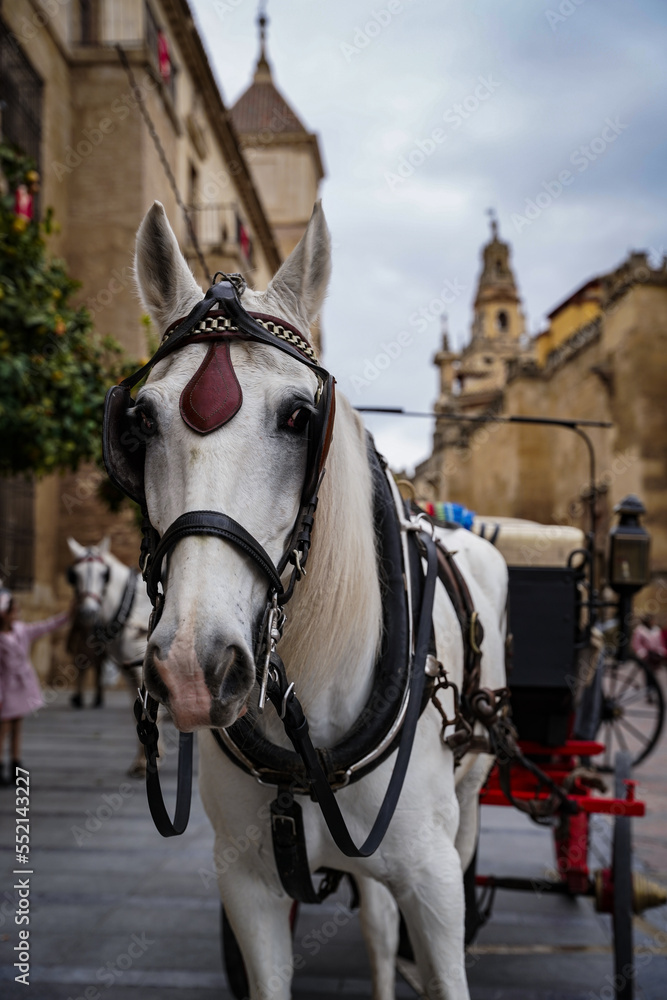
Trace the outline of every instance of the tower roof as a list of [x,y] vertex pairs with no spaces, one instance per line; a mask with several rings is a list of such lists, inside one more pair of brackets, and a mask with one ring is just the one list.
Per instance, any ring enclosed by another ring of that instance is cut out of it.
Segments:
[[286,100],[273,83],[271,67],[266,56],[266,16],[263,12],[258,19],[260,34],[260,51],[252,83],[248,89],[241,95],[231,110],[232,119],[237,131],[242,134],[255,133],[268,129],[274,135],[302,133],[305,137],[309,133]]
[[482,271],[479,279],[475,305],[483,301],[496,298],[507,298],[518,303],[519,299],[515,278],[510,263],[510,248],[509,244],[500,239],[498,233],[498,224],[494,214],[491,209],[490,213],[491,237],[482,250]]

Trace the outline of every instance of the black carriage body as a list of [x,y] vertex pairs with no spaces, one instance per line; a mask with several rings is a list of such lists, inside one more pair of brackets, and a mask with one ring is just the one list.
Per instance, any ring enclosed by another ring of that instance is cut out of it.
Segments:
[[577,570],[567,567],[543,567],[509,566],[509,622],[513,640],[512,668],[508,678],[512,697],[512,714],[521,739],[537,742],[546,746],[559,746],[567,739],[576,680],[578,613]]

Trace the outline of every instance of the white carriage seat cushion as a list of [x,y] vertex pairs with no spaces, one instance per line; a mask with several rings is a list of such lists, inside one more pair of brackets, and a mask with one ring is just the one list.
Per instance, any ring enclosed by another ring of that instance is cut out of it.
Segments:
[[[567,565],[570,554],[575,550],[585,548],[585,536],[582,530],[573,526],[547,525],[527,520],[498,516],[476,515],[472,527],[472,532],[491,541],[501,553],[509,566],[529,566],[562,567]],[[573,558],[573,566],[580,566],[584,558],[581,553]]]

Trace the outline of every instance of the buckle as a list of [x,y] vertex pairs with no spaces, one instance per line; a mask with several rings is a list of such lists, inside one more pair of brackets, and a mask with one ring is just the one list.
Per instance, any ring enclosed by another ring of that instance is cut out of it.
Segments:
[[275,651],[277,643],[281,639],[286,617],[285,613],[277,605],[277,593],[274,591],[268,611],[262,647],[265,651],[262,667],[258,705],[258,710],[261,714],[264,710],[266,700],[271,654]]
[[271,818],[272,824],[272,828],[277,834],[279,832],[276,827],[277,822],[279,822],[291,824],[293,837],[296,838],[297,834],[297,830],[296,823],[293,817],[287,815],[272,813]]
[[470,647],[475,654],[481,654],[482,651],[479,644],[483,639],[483,632],[478,612],[475,609],[470,616],[469,637]]

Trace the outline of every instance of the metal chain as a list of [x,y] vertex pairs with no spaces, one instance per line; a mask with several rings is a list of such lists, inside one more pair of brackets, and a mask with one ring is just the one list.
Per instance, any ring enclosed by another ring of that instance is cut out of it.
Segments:
[[196,235],[189,212],[180,195],[174,176],[151,118],[146,107],[142,93],[136,82],[133,72],[122,45],[116,44],[116,49],[122,64],[125,70],[138,106],[157,151],[164,170],[177,202],[183,214],[191,241],[203,271],[210,282],[211,278],[208,267]]

